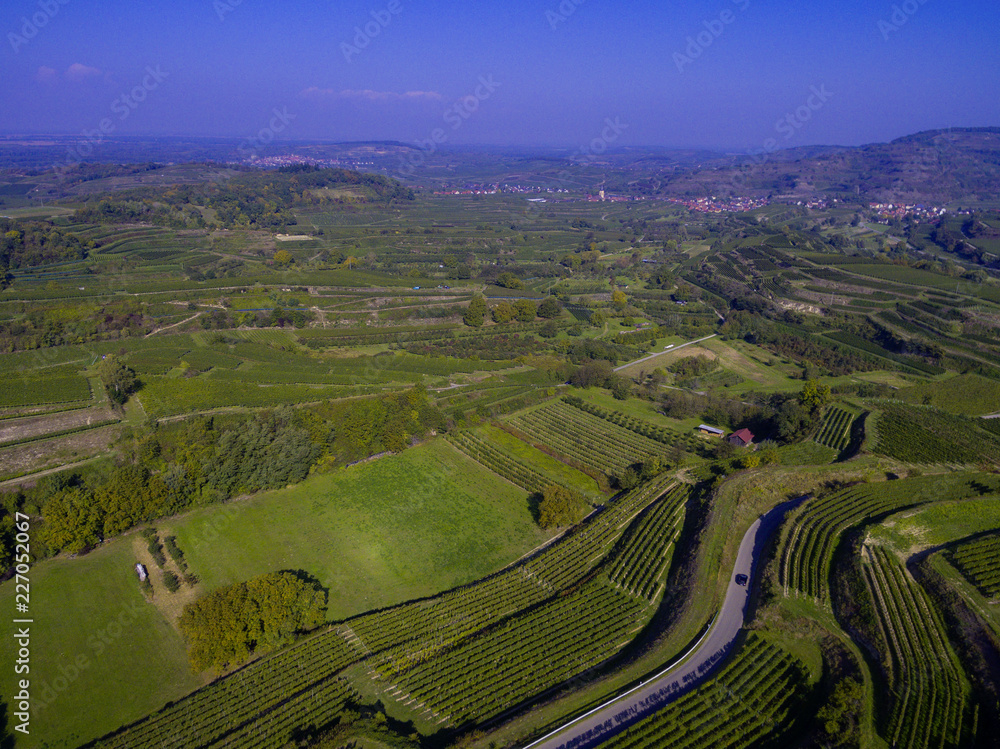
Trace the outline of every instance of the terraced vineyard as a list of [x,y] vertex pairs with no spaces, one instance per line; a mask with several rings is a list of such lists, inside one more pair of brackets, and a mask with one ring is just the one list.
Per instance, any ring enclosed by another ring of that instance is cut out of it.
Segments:
[[922,503],[979,496],[995,489],[996,483],[983,474],[957,473],[942,476],[907,479],[858,486],[807,501],[787,526],[780,561],[780,581],[786,591],[794,591],[823,600],[829,599],[829,579],[834,553],[842,535],[847,529],[883,515]]
[[620,476],[629,466],[653,457],[661,457],[665,454],[663,444],[638,434],[629,429],[615,425],[599,417],[582,411],[566,403],[559,401],[510,420],[511,426],[539,442],[549,445],[572,460],[610,476]]
[[602,579],[596,579],[569,595],[556,598],[432,659],[419,663],[397,679],[398,689],[422,702],[453,725],[478,722],[503,712],[536,695],[609,658],[630,642],[652,612],[650,603],[621,592]]
[[11,373],[5,378],[4,386],[0,391],[0,408],[33,405],[65,403],[91,400],[92,395],[89,382],[81,373],[85,363],[53,366],[35,373],[29,377]]
[[804,671],[800,663],[787,652],[752,633],[744,646],[716,677],[610,741],[600,745],[602,749],[712,749],[719,747],[739,749],[756,746],[765,739],[776,744],[793,724],[803,695]]
[[[678,485],[657,501],[647,514],[640,518],[621,541],[608,578],[601,574],[567,595],[559,595],[447,649],[434,656],[423,650],[423,658],[404,670],[397,669],[392,692],[418,700],[438,721],[456,725],[479,722],[497,715],[595,665],[605,661],[630,642],[652,614],[653,605],[662,591],[660,581],[669,564],[672,543],[683,522],[683,504],[689,493],[688,486]],[[533,573],[538,580],[544,580],[544,572]]]
[[613,583],[632,594],[652,600],[659,596],[663,574],[669,568],[673,554],[674,546],[681,529],[684,504],[690,492],[688,487],[680,485],[672,490],[631,529],[621,551],[610,567],[609,576]]
[[539,493],[556,482],[552,480],[504,452],[486,440],[468,431],[450,433],[448,439],[458,449],[500,476],[532,493]]
[[669,446],[680,445],[691,452],[698,452],[703,448],[704,442],[692,434],[682,434],[662,427],[658,427],[645,421],[614,410],[607,410],[587,402],[580,398],[566,395],[561,401],[589,414],[605,420],[617,426],[622,427],[642,436]]
[[876,427],[877,439],[873,451],[905,462],[918,463],[938,463],[971,464],[983,461],[1000,462],[1000,440],[977,424],[977,420],[950,415],[932,408],[907,406],[894,403],[880,403]]
[[352,696],[352,690],[335,675],[357,658],[353,649],[336,631],[329,630],[292,648],[256,662],[195,692],[186,698],[107,738],[90,744],[95,749],[157,749],[172,747],[188,749],[217,747],[277,749],[285,745],[297,729],[310,724],[321,725],[333,718]]
[[820,427],[813,439],[819,444],[840,451],[846,449],[850,440],[850,431],[855,415],[850,412],[838,407],[833,407],[828,410]]
[[[92,745],[96,749],[140,749],[158,747],[281,747],[299,727],[327,723],[352,695],[347,683],[338,677],[348,666],[363,660],[367,671],[382,679],[399,679],[449,712],[454,721],[501,712],[504,700],[517,700],[535,694],[607,658],[631,640],[635,630],[651,612],[652,601],[625,593],[600,576],[568,595],[561,595],[598,567],[637,516],[651,504],[675,508],[670,515],[678,525],[684,517],[675,510],[688,493],[687,486],[674,486],[668,477],[661,477],[619,498],[560,542],[534,557],[485,580],[432,599],[358,617],[227,676],[142,721]],[[468,690],[449,676],[478,665],[483,670]],[[496,680],[495,689],[481,689],[488,679]],[[544,657],[552,657],[549,667],[538,668]],[[645,537],[634,532],[626,545]],[[506,670],[493,663],[498,656],[507,666]],[[661,525],[671,536],[677,529]],[[652,563],[651,553],[641,558]]]
[[955,566],[988,600],[1000,600],[1000,534],[991,534],[977,539],[961,543],[949,551],[948,557]]
[[881,632],[888,649],[886,660],[892,700],[892,710],[884,735],[890,745],[901,749],[931,747],[965,747],[971,737],[975,720],[970,687],[956,655],[944,637],[944,625],[924,591],[906,573],[900,561],[885,549],[875,546],[865,546],[868,562],[863,567],[867,584],[875,606]]

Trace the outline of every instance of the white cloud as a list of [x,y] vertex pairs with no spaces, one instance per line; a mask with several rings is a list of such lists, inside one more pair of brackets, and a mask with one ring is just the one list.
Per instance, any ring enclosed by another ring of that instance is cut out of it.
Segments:
[[78,82],[83,81],[89,78],[102,75],[102,71],[96,68],[84,65],[80,63],[73,63],[66,71],[64,75],[67,80],[74,82]]

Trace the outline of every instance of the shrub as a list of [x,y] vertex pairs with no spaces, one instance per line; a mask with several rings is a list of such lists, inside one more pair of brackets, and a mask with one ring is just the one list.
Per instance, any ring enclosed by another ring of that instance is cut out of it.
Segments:
[[168,570],[163,572],[163,582],[168,591],[172,593],[179,590],[181,583],[180,579],[173,572]]

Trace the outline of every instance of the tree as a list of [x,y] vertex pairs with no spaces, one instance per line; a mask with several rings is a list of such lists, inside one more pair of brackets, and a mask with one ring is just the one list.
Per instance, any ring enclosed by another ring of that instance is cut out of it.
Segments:
[[44,513],[44,522],[41,533],[42,540],[55,551],[65,551],[71,554],[75,554],[100,543],[103,520],[103,511],[95,504],[93,495],[85,486],[66,487],[53,495],[45,502]]
[[587,506],[583,496],[560,485],[551,485],[544,490],[538,508],[538,522],[541,528],[548,529],[567,526],[576,523],[584,517]]
[[614,373],[610,362],[603,360],[587,361],[577,369],[572,375],[570,379],[571,384],[577,387],[586,388],[595,386],[602,387],[606,385],[612,378]]
[[187,642],[191,667],[198,672],[211,668],[220,671],[243,663],[253,655],[273,650],[291,642],[295,635],[316,627],[323,621],[326,607],[326,594],[316,581],[308,580],[303,573],[280,572],[266,574],[241,583],[221,588],[185,606],[178,623],[181,632]]
[[559,317],[562,311],[559,301],[553,296],[549,296],[539,305],[537,313],[540,318],[551,319]]
[[478,328],[483,326],[488,309],[484,298],[480,296],[474,296],[467,309],[463,319],[465,324],[470,327]]
[[624,378],[616,375],[610,378],[609,388],[614,398],[621,401],[628,400],[631,394],[631,388],[629,382]]
[[496,285],[505,288],[519,290],[524,288],[523,282],[510,272],[503,272],[497,277]]
[[558,325],[554,322],[556,321],[549,320],[539,329],[539,333],[540,337],[548,339],[557,338],[559,331]]
[[139,383],[135,371],[121,363],[114,355],[109,354],[102,359],[98,366],[98,373],[102,380],[110,400],[115,404],[122,405],[127,402],[129,397],[138,389]]
[[517,320],[524,323],[533,322],[537,315],[537,306],[531,300],[525,299],[520,299],[513,306],[516,314]]
[[814,379],[807,381],[799,395],[799,401],[811,411],[814,412],[820,409],[829,403],[831,399],[831,389],[829,385],[823,384]]
[[628,303],[627,295],[621,289],[615,289],[612,294],[612,302],[619,311],[624,310]]
[[286,250],[278,250],[274,256],[274,260],[279,266],[288,267],[292,263],[294,259],[290,252]]
[[864,712],[864,686],[856,679],[852,677],[838,681],[830,698],[816,714],[816,718],[823,728],[824,736],[820,743],[821,747],[858,747],[862,744],[860,728]]
[[515,318],[516,314],[512,305],[506,301],[501,301],[492,311],[492,318],[495,323],[504,324],[512,322]]

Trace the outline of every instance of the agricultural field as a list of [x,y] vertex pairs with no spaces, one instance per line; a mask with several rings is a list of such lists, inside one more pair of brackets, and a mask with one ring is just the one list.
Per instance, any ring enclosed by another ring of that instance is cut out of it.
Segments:
[[875,404],[879,411],[873,425],[877,437],[872,451],[906,462],[925,463],[975,464],[983,461],[995,461],[1000,459],[1000,442],[997,437],[984,429],[982,421],[950,415],[929,407],[906,407],[888,402]]
[[976,707],[970,703],[971,689],[955,653],[945,638],[943,625],[927,595],[909,575],[891,552],[877,546],[865,547],[865,563],[866,582],[879,618],[879,626],[888,655],[892,708],[884,736],[894,747],[921,747],[936,745],[961,747],[968,744],[976,726]]
[[829,597],[829,579],[835,553],[845,531],[865,521],[925,503],[977,497],[1000,487],[995,480],[987,484],[989,477],[974,473],[955,473],[938,476],[902,479],[855,487],[807,501],[791,520],[785,531],[784,549],[780,557],[780,584],[784,590],[824,600]]
[[666,450],[664,444],[593,414],[588,413],[563,402],[557,402],[512,419],[508,423],[516,432],[525,434],[527,438],[551,447],[571,464],[577,464],[610,477],[620,477],[630,466],[654,458],[664,457]]
[[1000,535],[993,533],[960,544],[948,550],[951,563],[988,599],[994,601],[1000,598]]
[[1000,382],[975,374],[968,374],[951,378],[942,382],[929,383],[908,388],[899,393],[901,398],[910,403],[930,405],[950,413],[968,416],[981,416],[1000,412]]
[[[329,616],[339,618],[434,593],[476,579],[532,550],[546,539],[532,522],[525,497],[443,444],[434,444],[339,473],[316,477],[298,487],[219,507],[206,508],[157,526],[161,536],[175,535],[202,592],[266,571],[301,568],[317,576],[331,593]],[[34,582],[55,629],[38,633],[91,658],[94,666],[83,671],[71,692],[74,699],[59,698],[48,710],[53,731],[40,733],[40,741],[72,743],[73,734],[82,743],[182,696],[203,678],[189,673],[182,640],[160,609],[143,599],[132,569],[135,562],[132,539],[126,536],[81,559],[59,559],[35,567]],[[158,653],[149,665],[160,677],[156,692],[143,689],[141,671],[125,682],[110,677],[135,652],[128,644],[137,638],[145,654]],[[131,607],[128,640],[119,635],[111,647],[87,638],[109,625],[126,604]],[[60,653],[54,650],[36,663],[49,682],[58,675]],[[101,720],[88,722],[82,706],[88,699],[99,706]],[[146,695],[141,703],[124,698],[131,689]],[[14,589],[4,585],[0,593],[9,602]],[[484,525],[495,529],[487,539],[478,532]],[[414,554],[425,561],[422,567],[412,565]],[[73,595],[65,595],[66,586],[75,586]]]
[[752,747],[765,739],[774,740],[788,732],[794,726],[798,703],[802,699],[806,678],[802,665],[793,657],[778,647],[757,636],[751,635],[745,644],[720,673],[698,689],[682,697],[669,707],[629,729],[619,737],[600,745],[602,749],[658,749],[662,747],[708,748],[721,746]]
[[859,415],[839,407],[832,407],[827,413],[816,434],[813,439],[818,444],[840,452],[844,451],[850,442],[852,426]]
[[[477,161],[469,154],[452,169],[403,184],[370,175],[174,166],[66,185],[68,203],[13,210],[0,298],[0,548],[5,572],[15,575],[13,517],[29,517],[37,731],[0,742],[16,749],[126,747],[484,749],[527,746],[623,694],[691,654],[705,666],[659,709],[635,714],[594,744],[609,748],[811,746],[987,747],[1000,730],[982,633],[997,631],[1000,421],[979,418],[1000,412],[1000,283],[989,266],[939,243],[938,225],[885,225],[863,204],[813,208],[775,203],[745,212],[692,211],[647,185],[637,200],[598,202],[584,183],[604,184],[596,166],[581,170],[581,183],[542,204],[525,199],[524,183],[547,189],[555,163],[544,159]],[[280,570],[316,585],[327,603],[321,617],[276,649],[205,672],[193,670],[179,619],[188,606]],[[264,184],[285,203],[273,226],[235,221],[207,203],[174,204],[173,178],[193,188],[206,179]],[[94,208],[110,187],[143,189],[171,218],[109,219]],[[752,597],[731,640],[709,656],[697,649],[725,612],[731,591]],[[742,535],[773,510],[786,512],[751,549],[750,567],[740,555]],[[697,434],[701,424],[756,435],[749,449]],[[518,188],[459,195],[469,184],[504,182],[507,168],[525,174]],[[1,178],[0,198],[22,201],[24,179]],[[647,183],[640,173],[613,174],[609,192]],[[546,500],[573,518],[542,529]],[[0,605],[14,606],[16,578],[0,583]],[[136,561],[151,573],[148,587],[136,578]],[[152,528],[172,556],[145,538]],[[285,190],[302,178],[321,186]]]

